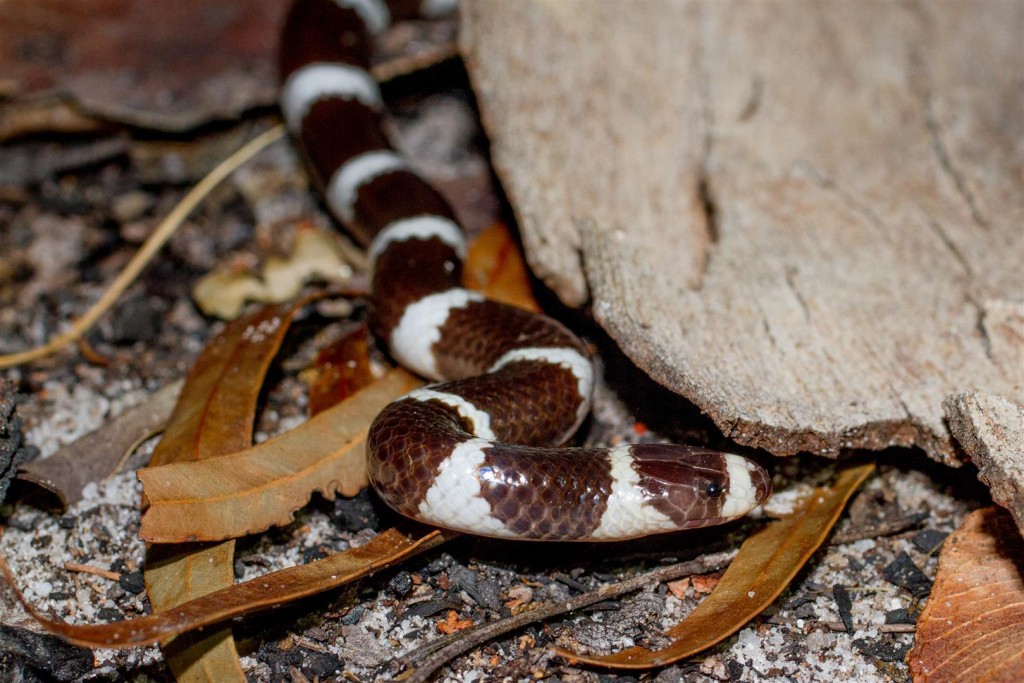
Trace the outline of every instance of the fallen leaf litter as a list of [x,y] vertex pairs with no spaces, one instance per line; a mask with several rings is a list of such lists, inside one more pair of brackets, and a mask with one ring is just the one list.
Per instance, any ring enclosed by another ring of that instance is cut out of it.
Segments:
[[[292,666],[307,676],[347,674],[371,681],[397,653],[409,652],[432,639],[454,611],[454,624],[480,623],[502,614],[481,597],[481,582],[493,588],[505,604],[519,599],[523,604],[564,601],[576,592],[551,574],[566,571],[578,584],[593,589],[659,560],[578,558],[574,552],[524,551],[487,542],[464,541],[415,560],[400,569],[420,579],[402,596],[388,586],[396,572],[387,572],[350,589],[285,610],[292,620],[272,625],[257,618],[247,627],[262,635],[262,645],[242,658],[247,675],[255,681],[275,680]],[[794,620],[792,624],[771,624],[760,618],[707,657],[663,670],[657,680],[768,680],[785,677],[800,681],[830,680],[839,677],[867,681],[899,680],[906,675],[906,665],[863,654],[879,643],[902,649],[912,641],[911,635],[882,633],[888,615],[902,611],[913,614],[919,606],[911,594],[888,582],[883,571],[902,551],[928,576],[934,576],[936,557],[915,547],[912,531],[892,537],[858,540],[820,552],[809,571],[777,601],[773,618]],[[133,593],[105,577],[66,570],[67,562],[78,562],[127,576],[142,566],[142,545],[137,539],[139,486],[133,472],[126,472],[85,488],[82,499],[61,518],[23,506],[10,510],[1,546],[31,603],[72,623],[93,623],[142,613],[149,608],[144,593]],[[210,331],[178,287],[169,323],[163,323],[154,346],[133,360],[123,347],[106,348],[128,361],[120,370],[96,370],[65,354],[57,362],[6,373],[23,385],[21,411],[30,416],[27,440],[46,454],[143,399],[156,386],[182,374]],[[461,659],[440,680],[475,681],[492,674],[596,681],[595,672],[564,665],[545,650],[553,642],[582,642],[604,652],[640,642],[653,643],[696,604],[692,588],[680,598],[659,585],[572,619],[553,622],[552,629],[532,626]],[[363,497],[332,504],[320,501],[301,511],[290,525],[241,542],[235,567],[237,580],[249,579],[283,567],[304,563],[317,554],[364,544],[375,530],[338,528],[339,518],[365,518],[364,512],[350,513]],[[943,494],[944,482],[914,471],[886,467],[860,496],[895,499],[905,511],[930,510],[929,528],[949,532],[965,514],[965,504]],[[56,309],[41,316],[30,301],[21,301],[5,345],[13,349],[42,341],[54,320],[70,318],[97,293],[92,284]],[[166,681],[169,675],[153,647],[137,650],[97,651],[92,680],[145,677]],[[635,420],[602,384],[590,438],[636,437]],[[259,422],[267,432],[302,421],[302,407],[272,401]],[[841,620],[831,589],[838,583],[851,592],[853,633],[837,632],[815,624]],[[65,181],[83,190],[111,187],[108,176],[124,174],[115,164]],[[296,175],[292,154],[272,154],[248,174]],[[780,465],[793,479],[813,479],[824,463],[803,459]],[[51,297],[63,283],[52,274],[37,282],[40,291]],[[451,580],[467,571],[478,578],[476,590]],[[644,417],[644,439],[658,437],[657,421]],[[147,287],[157,291],[162,272],[157,267],[147,274]],[[286,376],[281,394],[291,396],[297,384]],[[683,536],[670,551],[678,555],[691,538]],[[90,252],[86,246],[69,262],[76,265]],[[640,379],[633,380],[656,395],[657,389]],[[438,611],[415,609],[437,601]],[[622,360],[608,360],[620,374]]]

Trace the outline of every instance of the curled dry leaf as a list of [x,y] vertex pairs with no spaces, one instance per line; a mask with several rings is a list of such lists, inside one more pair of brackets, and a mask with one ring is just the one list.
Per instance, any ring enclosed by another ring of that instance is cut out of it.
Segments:
[[540,307],[532,295],[527,269],[518,246],[504,223],[496,223],[478,236],[469,247],[464,272],[463,280],[466,287],[479,291],[492,299],[533,311],[540,311]]
[[337,404],[373,381],[373,374],[369,359],[369,332],[366,324],[358,324],[334,342],[319,351],[311,369],[305,377],[309,385],[308,400],[308,409],[311,417]]
[[985,681],[989,683],[1020,681],[1024,667],[1024,545],[1012,518],[1005,510],[993,507],[974,511],[944,543],[934,584],[926,606],[917,623],[916,644],[909,656],[909,665],[915,681]]
[[[103,624],[73,625],[49,618],[36,610],[16,591],[18,599],[28,612],[47,630],[77,645],[96,648],[125,648],[165,641],[185,632],[219,623],[231,618],[264,610],[344,585],[396,564],[439,545],[452,536],[436,530],[428,531],[418,530],[408,534],[397,529],[391,529],[380,534],[366,544],[307,564],[276,571],[195,599],[168,611],[158,612],[139,618]],[[0,555],[0,571],[11,586],[17,586],[6,560]]]
[[278,351],[295,313],[313,298],[308,297],[289,304],[264,307],[251,315],[234,321],[209,342],[189,373],[185,385],[165,431],[150,460],[150,466],[196,461],[244,449],[251,443],[253,421],[257,402],[266,372]]
[[339,235],[325,229],[308,226],[299,231],[292,253],[286,258],[274,257],[268,258],[259,277],[229,267],[216,270],[200,279],[193,287],[193,298],[205,314],[231,320],[238,316],[248,302],[275,303],[287,301],[298,295],[304,285],[315,280],[340,283],[348,280],[353,274],[350,250],[344,246]]
[[173,464],[140,470],[139,477],[151,505],[142,518],[140,537],[145,541],[167,543],[220,540],[258,532],[290,522],[293,512],[305,505],[313,491],[321,491],[325,496],[356,495],[366,484],[364,449],[366,433],[372,420],[388,403],[422,383],[404,370],[396,369],[342,403],[317,415],[295,429],[239,453],[191,463]]
[[[230,5],[216,7],[196,0],[187,0],[162,7],[123,0],[46,1],[18,0],[0,4],[0,23],[6,38],[0,46],[0,65],[9,95],[29,99],[33,95],[60,94],[90,115],[134,126],[180,132],[217,120],[237,119],[244,112],[273,101],[276,94],[273,54],[286,5],[255,0],[238,0]],[[47,52],[39,47],[45,45],[60,46]]]
[[[242,450],[251,445],[255,411],[266,373],[278,351],[295,314],[308,302],[307,298],[288,305],[268,306],[228,324],[223,331],[210,341],[191,369],[168,425],[150,460],[152,466],[178,462],[189,462],[211,458]],[[155,612],[166,611],[203,595],[231,586],[234,582],[234,540],[219,543],[155,545],[148,546],[144,576],[148,595]],[[169,665],[179,683],[206,681],[245,681],[230,627],[209,632],[184,634],[164,644],[162,649]]]
[[180,379],[163,387],[139,405],[126,411],[90,433],[63,447],[48,458],[27,463],[20,468],[17,478],[44,489],[54,496],[61,512],[81,499],[81,493],[86,484],[102,479],[114,473],[124,455],[142,436],[152,433],[166,425],[183,385]]
[[748,538],[710,596],[697,606],[690,615],[665,634],[674,641],[667,647],[656,651],[637,646],[607,656],[585,656],[558,649],[558,653],[571,661],[618,669],[647,669],[666,665],[697,653],[716,644],[741,628],[773,602],[825,540],[852,494],[874,470],[873,463],[843,469],[831,487],[817,488],[795,505],[791,513],[759,530]]

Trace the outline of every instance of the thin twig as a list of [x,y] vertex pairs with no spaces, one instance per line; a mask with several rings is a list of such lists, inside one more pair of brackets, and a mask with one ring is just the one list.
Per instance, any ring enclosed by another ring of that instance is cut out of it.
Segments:
[[371,69],[371,73],[378,82],[385,82],[433,67],[447,60],[457,58],[459,54],[458,47],[453,43],[446,42],[421,53],[408,56],[399,56],[374,65]]
[[[801,619],[793,617],[782,617],[776,615],[766,619],[767,623],[778,625],[792,626],[806,630],[812,629],[816,627],[822,627],[832,631],[845,632],[846,628],[842,621],[830,621],[807,619]],[[914,633],[917,625],[911,624],[854,624],[854,630],[863,630],[874,629],[881,633]]]
[[122,576],[118,573],[110,570],[106,570],[82,563],[68,561],[64,563],[64,569],[68,571],[90,574],[98,576],[114,581],[119,581]]
[[127,289],[190,213],[199,205],[212,190],[238,168],[260,151],[284,135],[284,125],[279,125],[259,135],[223,161],[186,194],[158,226],[124,269],[83,316],[73,322],[68,330],[56,335],[41,346],[12,354],[0,355],[0,368],[12,367],[45,357],[83,336],[106,312]]
[[531,623],[569,613],[610,598],[638,590],[649,584],[675,580],[687,576],[717,571],[727,566],[735,556],[737,551],[730,550],[659,568],[639,576],[561,601],[544,603],[513,616],[473,627],[426,645],[403,658],[407,666],[416,666],[398,678],[406,683],[423,683],[438,669],[453,658],[473,648]]
[[837,531],[830,540],[830,545],[844,544],[868,538],[875,538],[894,535],[916,527],[928,518],[928,513],[916,513],[891,520],[883,520],[873,523]]
[[164,432],[166,428],[166,424],[148,430],[135,439],[125,450],[109,476],[113,476],[119,473],[129,460],[145,442]]

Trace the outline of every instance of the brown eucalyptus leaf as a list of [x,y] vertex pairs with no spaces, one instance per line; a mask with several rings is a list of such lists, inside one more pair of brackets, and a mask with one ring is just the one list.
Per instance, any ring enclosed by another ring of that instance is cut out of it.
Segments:
[[1003,509],[992,507],[971,512],[960,527],[943,544],[937,574],[927,604],[917,623],[915,646],[908,657],[915,682],[978,681],[1011,683],[1021,680],[1024,669],[1024,543],[1011,516]]
[[494,300],[534,311],[541,311],[532,293],[527,269],[518,245],[504,223],[496,223],[483,232],[470,244],[464,269],[463,283],[466,287],[479,291]]
[[874,463],[842,469],[832,487],[815,489],[798,503],[791,513],[757,531],[747,539],[709,597],[702,602],[682,621],[665,634],[674,641],[667,647],[656,651],[637,646],[606,656],[585,656],[558,649],[558,653],[571,661],[618,669],[645,669],[664,666],[707,649],[736,632],[773,602],[825,540],[852,494],[875,469]]
[[395,369],[342,403],[315,416],[299,427],[242,452],[192,463],[172,464],[140,470],[139,477],[151,505],[143,516],[140,536],[144,541],[165,543],[221,540],[263,531],[272,526],[288,524],[294,511],[305,505],[314,490],[332,498],[337,493],[353,496],[367,484],[364,453],[365,439],[371,421],[388,403],[420,385],[420,381],[403,370]]
[[[190,371],[170,421],[150,460],[152,465],[200,460],[243,450],[251,445],[255,413],[266,372],[277,353],[294,316],[309,300],[305,299],[288,305],[268,306],[230,323],[210,341]],[[155,612],[166,611],[206,594],[231,586],[234,582],[234,540],[213,544],[179,544],[148,547],[144,575],[147,592]],[[162,645],[164,656],[179,683],[232,681],[245,682],[230,626],[210,632],[185,634]]]
[[45,489],[56,498],[62,511],[81,499],[81,492],[85,485],[111,475],[128,449],[142,437],[166,425],[184,383],[176,380],[154,393],[143,403],[126,411],[90,433],[63,447],[48,458],[28,463],[20,468],[17,478]]
[[251,444],[252,425],[256,402],[267,370],[278,350],[295,312],[309,301],[305,299],[298,302],[264,307],[252,315],[230,322],[222,332],[209,342],[187,377],[185,389],[172,414],[166,429],[150,460],[150,467],[173,463],[194,461],[239,450]]
[[[228,619],[275,607],[353,582],[439,545],[455,535],[440,531],[420,529],[409,534],[396,529],[391,529],[380,534],[366,544],[307,564],[276,571],[195,599],[168,611],[158,612],[139,618],[103,624],[73,625],[47,617],[28,604],[16,589],[17,597],[28,612],[47,630],[76,645],[98,648],[122,648],[139,646],[164,641],[187,631],[216,624]],[[16,584],[10,568],[0,555],[0,570],[13,588]]]
[[[192,600],[233,585],[234,581],[234,540],[211,544],[164,544],[148,546],[144,574],[146,587],[154,612],[166,612]],[[185,633],[161,644],[161,650],[178,683],[236,681],[244,683],[245,679],[230,626],[209,631]]]
[[339,338],[319,351],[307,380],[309,385],[308,400],[308,409],[311,417],[341,402],[374,380],[369,358],[369,332],[365,323],[354,327]]

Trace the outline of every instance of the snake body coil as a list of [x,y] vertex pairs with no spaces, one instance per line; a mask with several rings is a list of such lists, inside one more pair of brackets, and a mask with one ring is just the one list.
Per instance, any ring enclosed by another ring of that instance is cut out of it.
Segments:
[[392,19],[437,10],[437,0],[297,0],[286,23],[281,53],[283,114],[332,213],[369,251],[373,269],[370,306],[372,330],[401,364],[424,377],[445,382],[412,392],[385,408],[372,425],[368,439],[368,471],[373,488],[395,511],[431,524],[494,537],[553,540],[615,540],[721,523],[745,514],[768,496],[771,487],[766,472],[747,458],[679,445],[625,445],[610,449],[557,448],[573,434],[589,410],[594,371],[586,348],[572,333],[552,319],[494,302],[459,286],[466,241],[449,205],[389,145],[381,128],[383,104],[378,86],[368,72],[373,35],[385,30]]

